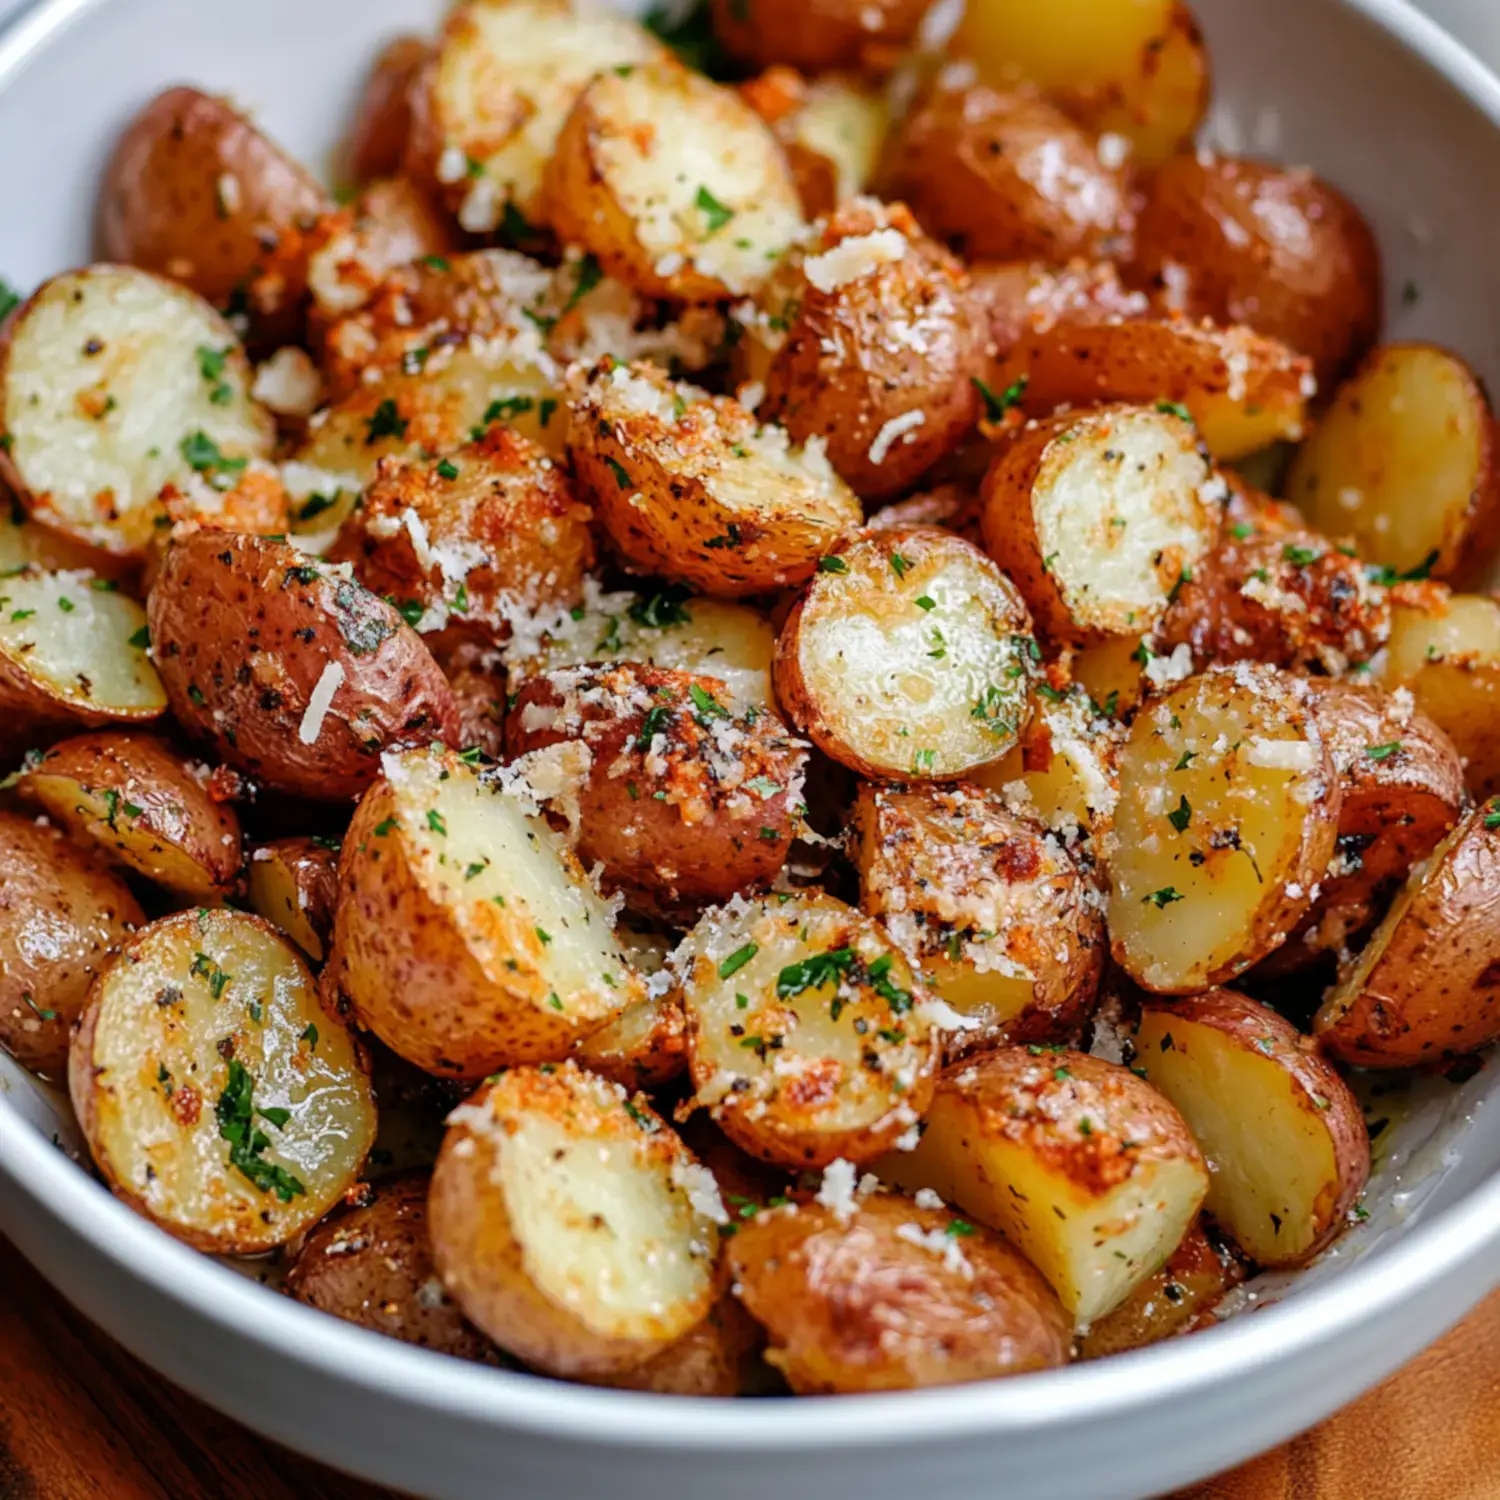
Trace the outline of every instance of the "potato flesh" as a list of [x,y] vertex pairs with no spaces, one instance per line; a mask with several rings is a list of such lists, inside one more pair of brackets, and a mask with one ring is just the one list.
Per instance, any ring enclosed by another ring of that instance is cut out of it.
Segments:
[[[80,1070],[91,1103],[80,1109],[92,1147],[112,1180],[164,1226],[208,1247],[245,1253],[279,1244],[323,1216],[353,1181],[374,1138],[375,1116],[369,1086],[347,1031],[319,1005],[311,976],[287,943],[254,919],[223,911],[185,913],[151,927],[131,948],[136,961],[118,960],[96,986],[97,1019],[81,1034],[92,1041],[84,1058],[75,1056],[74,1093],[78,1092]],[[254,1124],[269,1139],[262,1159],[291,1174],[306,1190],[283,1204],[275,1191],[262,1191],[233,1166],[215,1114],[231,1073],[226,1051],[250,1074],[256,1111],[290,1111],[282,1127],[257,1116]]]
[[282,930],[315,963],[321,963],[325,956],[324,942],[308,917],[303,901],[303,892],[296,875],[279,851],[269,847],[252,857],[249,866],[248,893],[250,903],[256,913]]
[[150,717],[166,709],[166,693],[145,649],[146,614],[139,604],[118,592],[97,590],[89,573],[28,573],[0,580],[0,653],[35,681],[48,695],[77,710],[128,719]]
[[[141,551],[152,535],[160,491],[168,482],[188,490],[200,483],[182,444],[200,431],[229,459],[268,456],[274,436],[270,422],[248,397],[248,368],[230,330],[201,298],[142,272],[110,266],[61,277],[44,288],[15,326],[5,372],[3,421],[11,442],[10,461],[49,518],[109,551]],[[225,354],[221,372],[206,379],[200,348]],[[212,399],[223,388],[230,398]]]
[[1172,0],[1053,0],[1043,9],[1021,0],[989,0],[983,4],[969,4],[951,43],[951,52],[974,60],[988,83],[999,87],[1025,79],[1049,89],[1107,84],[1128,76],[1145,45],[1168,28]]
[[1467,365],[1442,349],[1422,346],[1396,347],[1381,352],[1340,391],[1295,459],[1285,493],[1317,529],[1330,536],[1351,537],[1363,558],[1404,571],[1432,565],[1435,552],[1440,573],[1454,564],[1472,499],[1484,481],[1490,417],[1482,395]]
[[[1285,700],[1287,676],[1262,669],[1234,668],[1197,677],[1139,714],[1121,757],[1121,786],[1110,863],[1111,893],[1107,918],[1117,957],[1136,980],[1154,991],[1187,992],[1242,970],[1275,944],[1276,934],[1265,931],[1265,913],[1293,907],[1283,933],[1312,901],[1311,884],[1332,856],[1335,831],[1331,820],[1318,820],[1314,809],[1334,791],[1326,751],[1300,711]],[[1322,858],[1306,856],[1307,841],[1315,841]],[[1179,832],[1172,818],[1186,821]]]
[[805,99],[788,123],[793,141],[831,162],[835,176],[835,203],[841,203],[864,190],[873,177],[889,123],[889,108],[879,93],[852,85],[848,79],[831,77],[815,80],[808,88]]

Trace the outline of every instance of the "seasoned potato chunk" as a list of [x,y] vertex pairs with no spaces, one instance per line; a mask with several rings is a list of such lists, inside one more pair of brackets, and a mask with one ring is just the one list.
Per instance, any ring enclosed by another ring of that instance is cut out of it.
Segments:
[[1070,1314],[1083,1326],[1111,1311],[1163,1263],[1196,1215],[1210,1183],[1203,1157],[1181,1116],[1167,1100],[1125,1068],[1065,1048],[1006,1047],[950,1066],[939,1087],[918,1146],[883,1159],[878,1170],[907,1189],[929,1188],[976,1219],[1003,1233],[1046,1277]]
[[446,1287],[474,1323],[535,1368],[562,1377],[601,1377],[624,1371],[663,1351],[707,1316],[715,1298],[716,1225],[727,1221],[716,1183],[642,1097],[566,1063],[553,1067],[511,1069],[454,1114],[432,1180],[428,1219],[436,1263]]
[[996,457],[983,486],[983,529],[987,551],[1022,590],[1041,634],[1063,644],[1083,644],[1148,631],[1218,537],[1219,516],[1209,466],[1192,424],[1171,411],[1108,405],[1087,413],[1060,415],[1026,427]]
[[1009,579],[973,545],[933,527],[857,532],[820,561],[818,572],[781,629],[775,666],[776,694],[792,719],[826,754],[863,775],[893,779],[956,778],[999,758],[1014,744],[1030,717],[1029,680],[1040,657],[1026,607]]
[[[1027,334],[1044,334],[1061,321],[1105,322],[1147,316],[1151,306],[1145,294],[1125,288],[1113,262],[1076,259],[1060,267],[1038,262],[979,261],[970,266],[971,284],[988,321],[992,360],[1003,361]],[[1003,387],[991,393],[993,405],[1004,408],[1008,405]],[[1016,388],[1009,397],[1009,405],[1018,401],[1025,387]],[[1003,409],[991,415],[1004,416]]]
[[1335,1069],[1307,1047],[1293,1027],[1272,1010],[1232,991],[1218,990],[1170,1003],[1150,1002],[1142,1009],[1136,1032],[1136,1061],[1148,1078],[1182,1112],[1208,1160],[1211,1182],[1204,1207],[1252,1260],[1266,1267],[1304,1262],[1336,1237],[1364,1188],[1370,1170],[1369,1141],[1358,1102]]
[[1138,984],[1161,993],[1189,993],[1238,975],[1282,942],[1314,900],[1314,890],[1334,853],[1343,790],[1312,712],[1309,688],[1303,680],[1264,666],[1245,664],[1196,676],[1146,705],[1134,721],[1120,760],[1120,796],[1108,864],[1111,887],[1107,915],[1115,959]]
[[262,919],[232,911],[197,909],[163,919],[140,931],[96,980],[69,1055],[71,1100],[97,1168],[118,1196],[180,1240],[211,1253],[255,1254],[285,1243],[319,1221],[356,1180],[375,1133],[375,1112],[366,1068],[346,1027],[319,1004],[314,980],[294,948]]
[[916,34],[930,0],[879,0],[866,5],[857,0],[822,0],[811,6],[791,0],[712,0],[713,35],[736,61],[754,68],[782,64],[816,74],[844,68],[879,73],[889,70]]
[[291,938],[315,964],[321,964],[327,954],[337,898],[339,853],[337,840],[293,837],[272,842],[256,848],[249,859],[248,897],[253,910]]
[[820,439],[795,447],[784,428],[760,424],[736,402],[669,379],[648,364],[623,365],[609,357],[596,366],[576,395],[569,421],[569,451],[580,482],[596,504],[600,522],[619,551],[639,569],[668,574],[718,597],[738,597],[804,581],[844,532],[858,525],[862,515],[858,500],[829,465]]
[[706,1106],[731,1139],[754,1155],[790,1166],[824,1166],[837,1159],[862,1163],[881,1153],[916,1126],[931,1095],[941,1035],[909,963],[875,923],[830,896],[812,894],[738,902],[705,916],[685,939],[675,958],[688,1020],[689,1066],[698,1104]]
[[862,909],[876,917],[928,979],[933,991],[962,1018],[948,1038],[949,1052],[964,1052],[1006,1041],[1058,1041],[1077,1033],[1092,1007],[1105,955],[1105,936],[1097,889],[1086,883],[1065,850],[1039,826],[1009,813],[1001,796],[961,784],[955,787],[882,788],[861,786],[853,815]]
[[630,1089],[657,1089],[685,1072],[686,1063],[686,1023],[681,1003],[671,996],[650,995],[629,1005],[617,1018],[583,1040],[574,1055],[583,1066]]
[[1053,1291],[1025,1258],[998,1236],[945,1210],[886,1191],[844,1201],[825,1191],[817,1200],[758,1214],[729,1241],[728,1257],[738,1296],[771,1335],[767,1361],[782,1371],[797,1394],[847,1393],[942,1386],[1061,1366],[1068,1358],[1071,1328]]

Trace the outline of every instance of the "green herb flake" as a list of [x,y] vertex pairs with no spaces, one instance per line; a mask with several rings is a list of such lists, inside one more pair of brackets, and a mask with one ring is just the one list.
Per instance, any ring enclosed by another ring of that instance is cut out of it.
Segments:
[[997,397],[984,382],[976,377],[971,377],[971,383],[979,394],[985,407],[986,418],[991,422],[1000,422],[1009,411],[1018,406],[1022,401],[1029,383],[1029,376],[1024,375]]
[[744,945],[732,953],[721,962],[718,969],[718,974],[721,979],[728,979],[745,967],[756,955],[759,950],[758,945],[752,942]]
[[700,186],[695,199],[695,206],[703,213],[708,234],[716,233],[734,217],[734,211],[717,200],[706,186]]
[[1184,899],[1173,887],[1168,886],[1147,894],[1142,901],[1152,904],[1159,909]]

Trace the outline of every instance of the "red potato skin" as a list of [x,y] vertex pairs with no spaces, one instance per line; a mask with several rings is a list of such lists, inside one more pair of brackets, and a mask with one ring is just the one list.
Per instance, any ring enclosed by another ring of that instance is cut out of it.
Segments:
[[891,68],[915,34],[931,0],[822,0],[813,6],[793,0],[714,0],[711,5],[714,34],[722,46],[739,62],[759,69],[781,63],[812,74],[843,69],[881,73]]
[[418,36],[400,36],[391,40],[375,58],[356,111],[355,120],[346,148],[347,167],[354,181],[359,184],[396,174],[402,165],[412,124],[411,88],[433,51],[430,45]]
[[[354,584],[324,575],[300,552],[281,541],[204,529],[175,542],[147,604],[153,651],[175,718],[185,729],[209,741],[222,761],[276,789],[320,801],[351,801],[377,779],[384,750],[436,741],[456,745],[459,718],[450,687],[430,654],[393,608]],[[303,745],[299,735],[315,688],[331,664],[345,672],[313,744]]]

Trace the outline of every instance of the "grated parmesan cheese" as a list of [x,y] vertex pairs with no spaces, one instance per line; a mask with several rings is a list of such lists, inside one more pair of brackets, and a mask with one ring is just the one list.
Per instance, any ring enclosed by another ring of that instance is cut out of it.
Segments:
[[1257,767],[1305,772],[1313,769],[1318,763],[1318,748],[1306,740],[1286,741],[1274,741],[1263,739],[1251,740],[1248,756],[1249,763]]
[[718,1183],[710,1171],[697,1162],[673,1161],[670,1173],[671,1183],[686,1195],[695,1213],[720,1225],[729,1224],[730,1217],[723,1203]]
[[827,1208],[843,1223],[849,1222],[858,1207],[856,1197],[856,1176],[853,1164],[842,1158],[837,1158],[825,1168],[815,1202]]
[[923,425],[926,420],[925,410],[917,409],[893,417],[881,427],[870,447],[868,454],[869,461],[876,466],[883,464],[892,446],[900,439]]
[[298,732],[299,741],[304,745],[311,746],[317,741],[321,733],[324,721],[331,708],[332,701],[346,674],[343,665],[331,661],[324,669],[311,695]]
[[882,266],[899,262],[906,254],[908,242],[898,230],[886,228],[863,235],[849,237],[827,252],[807,258],[803,267],[806,278],[818,290],[828,293],[877,270]]

